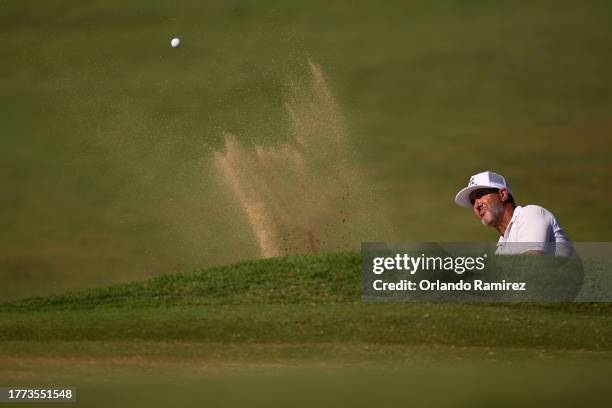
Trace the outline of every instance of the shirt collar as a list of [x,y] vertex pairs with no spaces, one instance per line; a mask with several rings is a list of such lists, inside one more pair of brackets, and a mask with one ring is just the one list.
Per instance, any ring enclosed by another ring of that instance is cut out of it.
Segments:
[[509,223],[508,224],[506,229],[503,235],[501,235],[498,241],[499,242],[503,241],[503,240],[507,239],[508,236],[511,228],[513,224],[520,214],[522,207],[520,206],[516,206],[514,210],[513,215]]

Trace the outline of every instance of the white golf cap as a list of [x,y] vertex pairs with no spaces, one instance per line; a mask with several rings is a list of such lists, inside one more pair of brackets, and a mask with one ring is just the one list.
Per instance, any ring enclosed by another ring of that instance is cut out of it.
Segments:
[[474,191],[481,189],[491,188],[502,189],[506,189],[511,196],[513,192],[504,177],[499,174],[490,171],[486,171],[473,175],[470,179],[467,186],[458,192],[455,198],[455,201],[458,206],[466,208],[472,208],[472,204],[470,200],[470,194]]

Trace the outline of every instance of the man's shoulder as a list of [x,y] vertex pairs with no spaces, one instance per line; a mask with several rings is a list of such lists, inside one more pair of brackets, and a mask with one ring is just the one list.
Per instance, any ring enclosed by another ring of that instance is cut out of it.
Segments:
[[549,211],[543,207],[536,205],[526,205],[521,207],[521,210],[520,215],[523,216],[544,216],[551,215],[550,211]]
[[527,205],[521,207],[519,217],[520,221],[524,222],[528,222],[536,220],[546,221],[550,222],[554,222],[555,218],[551,212],[545,208],[538,205]]

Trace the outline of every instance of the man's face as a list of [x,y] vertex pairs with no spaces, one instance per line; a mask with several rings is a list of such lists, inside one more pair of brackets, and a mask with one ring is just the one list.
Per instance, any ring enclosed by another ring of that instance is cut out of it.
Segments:
[[504,211],[504,206],[499,194],[499,190],[495,189],[481,189],[475,191],[470,195],[470,199],[473,205],[473,210],[475,214],[481,221],[483,225],[492,226],[494,227],[500,223],[503,217]]

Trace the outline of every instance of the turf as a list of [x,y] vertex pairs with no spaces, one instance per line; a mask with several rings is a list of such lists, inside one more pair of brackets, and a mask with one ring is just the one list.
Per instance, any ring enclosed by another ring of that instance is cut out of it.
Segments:
[[[316,368],[313,376],[326,383],[320,367],[355,371],[392,368],[383,381],[368,377],[341,383],[344,393],[318,386],[299,394],[306,405],[328,406],[339,399],[351,406],[374,405],[387,395],[404,396],[403,404],[430,406],[432,399],[447,405],[492,406],[517,405],[523,390],[537,406],[555,396],[554,405],[586,405],[593,397],[605,400],[610,366],[610,308],[604,305],[528,304],[360,303],[356,254],[348,253],[239,263],[260,256],[247,220],[210,171],[210,155],[221,147],[223,131],[231,131],[246,146],[271,145],[284,141],[290,124],[284,106],[288,81],[306,79],[308,58],[320,63],[344,115],[355,155],[381,204],[372,210],[388,219],[393,229],[372,228],[368,237],[354,236],[352,241],[493,241],[496,235],[451,202],[455,193],[475,171],[494,169],[509,177],[519,203],[539,204],[553,211],[574,241],[610,241],[612,191],[601,186],[611,185],[612,31],[608,29],[612,8],[608,1],[394,1],[381,4],[365,1],[280,2],[275,0],[194,1],[60,1],[31,3],[9,0],[0,5],[0,103],[2,167],[0,215],[0,384],[75,384],[81,386],[83,402],[91,406],[165,406],[193,402],[205,395],[246,396],[235,405],[255,405],[258,383],[252,379],[211,380],[216,374],[236,371],[287,375],[286,368]],[[274,377],[261,387],[274,396],[265,402],[298,400],[278,397],[302,379],[286,383]],[[171,49],[167,41],[175,35],[184,39],[180,49]]]
[[[2,300],[130,281],[162,273],[226,264],[259,256],[248,222],[209,171],[211,153],[222,146],[223,131],[230,131],[247,146],[276,144],[286,139],[290,120],[284,107],[288,81],[307,78],[309,57],[322,66],[346,120],[351,143],[381,203],[374,211],[385,216],[393,227],[390,233],[373,227],[367,237],[353,237],[355,241],[493,241],[496,233],[481,226],[470,214],[454,206],[453,195],[477,170],[494,169],[509,177],[519,203],[541,204],[553,212],[574,241],[610,241],[612,228],[609,213],[611,163],[610,113],[612,109],[610,3],[606,1],[522,1],[518,3],[479,1],[395,1],[386,3],[330,1],[292,2],[238,0],[219,2],[60,1],[37,4],[11,0],[2,2],[0,41],[0,117],[4,126],[0,149],[4,153],[0,207],[0,296]],[[172,36],[183,37],[179,50],[168,46]]]
[[[411,397],[395,396],[399,401],[452,403],[436,394],[415,391],[439,387],[439,382],[456,384],[466,406],[480,401],[478,387],[466,378],[480,378],[479,387],[488,384],[487,400],[502,398],[501,377],[507,386],[521,383],[526,372],[549,380],[514,396],[518,400],[528,392],[551,401],[550,393],[561,399],[597,404],[603,399],[600,375],[612,365],[612,308],[607,304],[432,303],[418,302],[361,303],[359,255],[351,252],[311,256],[297,256],[245,262],[236,265],[170,274],[142,281],[53,296],[32,298],[0,304],[0,380],[7,384],[69,384],[80,388],[80,395],[90,407],[108,403],[138,406],[161,406],[171,398],[167,393],[180,393],[172,398],[189,403],[204,402],[230,406],[241,405],[228,390],[242,390],[264,404],[278,404],[286,398],[304,401],[315,396],[318,405],[330,395],[361,395],[352,406],[379,394],[353,390],[359,383],[390,391],[410,381]],[[283,381],[287,396],[279,396],[278,383]],[[558,383],[567,384],[561,393]],[[205,397],[198,390],[207,390]]]
[[443,303],[364,303],[360,301],[360,285],[359,256],[351,252],[317,256],[298,256],[240,263],[234,266],[165,275],[141,282],[119,285],[61,296],[28,299],[0,305],[0,339],[4,341],[24,340],[83,341],[121,341],[136,340],[257,343],[300,343],[335,342],[389,344],[446,345],[466,347],[509,347],[555,349],[609,350],[611,346],[610,322],[612,309],[608,304],[513,304]]

